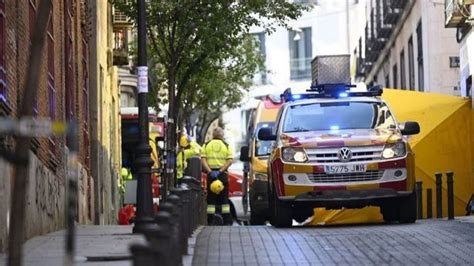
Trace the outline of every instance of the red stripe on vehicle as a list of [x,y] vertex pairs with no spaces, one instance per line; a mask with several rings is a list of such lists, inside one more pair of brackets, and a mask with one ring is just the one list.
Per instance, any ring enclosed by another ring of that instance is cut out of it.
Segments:
[[325,171],[324,166],[318,165],[317,166],[313,166],[313,173],[324,173]]
[[272,166],[273,174],[272,172],[273,178],[273,180],[275,184],[277,196],[284,196],[284,189],[283,170],[283,164],[281,160],[282,159],[277,159],[272,162]]
[[404,180],[392,182],[380,183],[380,188],[386,188],[393,189],[399,191],[405,191],[407,190],[407,186],[406,179]]
[[275,103],[270,100],[265,100],[264,103],[264,107],[267,109],[277,109],[281,107],[283,105],[280,103]]
[[318,141],[317,146],[320,147],[340,147],[345,145],[345,142],[342,140],[337,140],[333,141]]
[[382,162],[378,163],[378,168],[381,169],[397,168],[406,167],[406,160],[404,159],[399,159],[401,160],[392,161]]

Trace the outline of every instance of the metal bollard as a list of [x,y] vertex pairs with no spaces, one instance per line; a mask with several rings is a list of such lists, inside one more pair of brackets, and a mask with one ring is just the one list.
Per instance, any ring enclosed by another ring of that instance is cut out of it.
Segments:
[[159,258],[160,265],[179,265],[179,259],[181,255],[177,252],[177,248],[169,244],[173,242],[172,239],[172,230],[173,226],[172,219],[172,215],[168,212],[162,210],[154,216],[155,221],[157,224],[159,229],[155,232],[146,236],[151,243],[153,247],[157,250],[159,254],[164,254],[164,255]]
[[433,218],[432,207],[432,189],[430,188],[428,189],[427,190],[427,196],[426,200],[427,204],[427,219],[429,219]]
[[189,202],[188,197],[189,197],[188,193],[188,189],[182,187],[187,185],[182,185],[180,188],[172,190],[171,193],[179,197],[181,201],[179,201],[182,205],[180,209],[181,221],[181,231],[185,238],[189,237],[189,225],[190,213]]
[[442,210],[442,174],[438,172],[435,173],[436,181],[436,202],[437,214],[437,218],[441,218],[443,217]]
[[451,171],[450,171],[446,173],[447,179],[447,188],[448,200],[447,198],[448,206],[448,218],[449,220],[453,220],[454,218],[454,196],[453,181],[454,183],[453,177],[454,173]]
[[192,214],[191,212],[192,217],[191,222],[192,220],[191,229],[191,234],[195,230],[196,230],[199,223],[200,211],[200,196],[201,190],[200,181],[195,178],[189,177],[185,177],[185,181],[188,185],[191,191],[190,194],[190,198],[192,206]]
[[185,215],[184,223],[184,227],[185,235],[187,238],[190,237],[191,233],[191,223],[192,211],[191,202],[189,199],[189,191],[186,191],[185,194],[186,194],[184,199],[182,200],[183,202],[184,215]]
[[416,185],[415,188],[417,196],[417,219],[421,219],[423,218],[422,201],[422,181],[417,181],[415,185]]
[[156,258],[155,253],[152,248],[141,244],[132,244],[130,248],[132,255],[133,261],[133,265],[136,266],[144,266],[156,264]]
[[167,201],[160,205],[160,211],[167,212],[171,214],[171,230],[169,230],[171,237],[170,235],[170,240],[168,244],[172,250],[170,254],[174,259],[178,261],[178,264],[182,264],[182,259],[180,247],[180,243],[179,220],[179,216],[178,211],[176,206],[169,201],[170,196],[171,197],[175,195],[171,195],[167,197]]
[[176,216],[177,221],[176,223],[178,238],[179,249],[182,255],[186,255],[187,253],[187,238],[186,233],[184,230],[184,221],[185,217],[183,214],[183,206],[182,199],[178,196],[176,195],[177,191],[177,190],[170,190],[171,194],[168,198],[168,201],[172,203],[176,206],[177,206],[176,211],[177,211]]

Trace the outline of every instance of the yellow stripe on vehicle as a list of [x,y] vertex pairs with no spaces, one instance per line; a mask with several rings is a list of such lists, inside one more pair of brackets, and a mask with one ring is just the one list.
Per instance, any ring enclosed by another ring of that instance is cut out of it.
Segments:
[[285,185],[285,189],[284,190],[285,192],[285,196],[294,196],[303,193],[312,191],[315,189],[311,186],[301,186],[289,185]]
[[377,183],[375,184],[362,184],[348,185],[346,186],[346,190],[365,190],[376,189],[380,188],[379,184]]
[[314,171],[314,166],[310,165],[299,165],[283,164],[283,172],[288,173],[313,173]]

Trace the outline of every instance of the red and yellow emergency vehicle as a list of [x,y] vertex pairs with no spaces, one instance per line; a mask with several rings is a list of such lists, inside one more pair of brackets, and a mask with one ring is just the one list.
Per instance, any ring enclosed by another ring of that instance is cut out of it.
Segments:
[[270,222],[277,227],[287,227],[292,225],[292,219],[301,222],[313,215],[313,209],[317,207],[335,208],[359,208],[367,206],[380,206],[384,220],[411,223],[416,220],[416,195],[414,191],[415,178],[414,173],[415,166],[414,155],[407,141],[406,136],[419,133],[420,129],[417,122],[398,123],[386,103],[380,98],[383,89],[376,87],[365,92],[350,92],[351,85],[341,84],[323,84],[303,94],[293,94],[288,89],[282,96],[286,102],[280,109],[274,127],[261,128],[257,134],[260,140],[274,141],[268,161],[268,182]]

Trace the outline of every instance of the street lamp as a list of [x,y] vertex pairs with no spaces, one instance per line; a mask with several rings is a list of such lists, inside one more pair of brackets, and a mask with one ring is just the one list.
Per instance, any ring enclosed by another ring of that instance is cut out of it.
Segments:
[[152,150],[149,144],[148,111],[147,97],[148,93],[148,86],[146,50],[146,21],[145,0],[137,0],[138,18],[138,80],[138,99],[139,121],[139,144],[136,148],[136,157],[134,161],[134,165],[137,173],[136,216],[133,231],[135,233],[143,233],[146,229],[154,226],[152,202],[151,167],[154,164],[150,156]]

